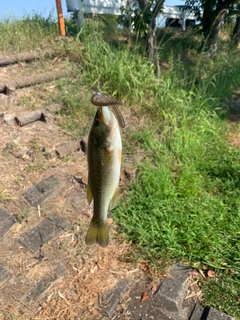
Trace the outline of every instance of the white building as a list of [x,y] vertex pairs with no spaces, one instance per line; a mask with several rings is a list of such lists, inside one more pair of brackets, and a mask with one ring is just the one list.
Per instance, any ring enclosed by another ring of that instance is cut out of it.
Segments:
[[[121,11],[120,8],[126,4],[126,0],[66,0],[67,8],[67,12],[76,12],[77,14],[79,26],[83,24],[84,13],[101,14],[108,14],[121,15]],[[186,26],[189,20],[193,24],[195,24],[197,20],[196,16],[193,14],[187,6],[163,6],[163,8],[157,19],[157,27],[161,27],[161,20],[165,17],[167,24],[169,21],[169,25],[171,25],[171,22],[176,21],[181,24],[182,29],[185,30]],[[136,2],[133,0],[130,5]],[[173,20],[167,20],[171,18]]]

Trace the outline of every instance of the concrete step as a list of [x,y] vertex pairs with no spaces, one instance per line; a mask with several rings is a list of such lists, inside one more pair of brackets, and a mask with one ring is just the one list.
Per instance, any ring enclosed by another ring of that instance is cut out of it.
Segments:
[[[152,293],[149,285],[150,281],[143,273],[141,277],[138,276],[138,279],[130,278],[121,279],[113,288],[103,293],[100,299],[102,303],[98,306],[110,319],[115,318],[113,319],[156,320],[165,320],[169,319],[176,320],[234,320],[232,317],[224,313],[218,311],[211,307],[204,307],[194,298],[185,299],[188,294],[188,289],[190,282],[190,278],[189,276],[192,270],[189,266],[182,264],[175,264],[170,268],[168,276],[160,283],[156,292]],[[143,300],[143,292],[145,297]]]

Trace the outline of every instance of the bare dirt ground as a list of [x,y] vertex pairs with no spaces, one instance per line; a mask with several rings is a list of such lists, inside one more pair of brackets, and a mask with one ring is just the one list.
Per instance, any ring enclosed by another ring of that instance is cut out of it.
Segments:
[[[148,268],[144,264],[138,263],[126,262],[125,255],[131,253],[132,248],[117,235],[117,225],[110,218],[111,238],[110,244],[105,250],[97,246],[87,247],[83,241],[91,218],[92,209],[86,202],[86,186],[78,182],[74,177],[84,177],[87,173],[87,165],[86,156],[83,151],[79,150],[60,160],[57,156],[47,157],[44,150],[49,149],[53,150],[73,138],[57,125],[56,117],[60,115],[53,115],[48,123],[37,121],[22,127],[17,126],[14,122],[6,123],[7,115],[17,116],[42,107],[47,106],[47,96],[53,94],[57,84],[53,81],[47,84],[42,84],[18,90],[11,96],[0,94],[0,168],[1,175],[0,184],[0,206],[6,209],[10,215],[14,216],[16,221],[11,228],[0,240],[0,263],[4,269],[10,272],[8,279],[0,284],[0,320],[5,319],[103,319],[109,318],[101,312],[100,293],[112,287],[121,279],[131,279],[131,284],[142,278],[145,286],[151,288],[154,284]],[[68,227],[57,236],[41,246],[37,252],[32,253],[18,242],[19,238],[24,234],[40,224],[46,217],[56,212],[67,221]],[[52,174],[60,181],[62,187],[38,207],[32,207],[21,193]],[[21,63],[0,68],[0,78],[2,82],[14,79],[31,73],[26,63]],[[33,291],[39,283],[54,273],[56,269],[60,270],[45,290]],[[130,319],[127,314],[119,313],[114,315],[114,319]],[[47,67],[52,70],[56,70],[61,67],[57,62]],[[124,300],[121,307],[124,311]],[[123,115],[128,119],[129,115]]]

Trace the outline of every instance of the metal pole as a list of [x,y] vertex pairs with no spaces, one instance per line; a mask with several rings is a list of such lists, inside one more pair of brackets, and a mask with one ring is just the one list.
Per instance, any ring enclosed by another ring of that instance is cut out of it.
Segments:
[[83,1],[82,0],[78,0],[78,4],[79,4],[78,8],[79,8],[77,11],[77,17],[79,31],[83,26],[84,22],[84,15],[83,11],[84,11],[83,5]]
[[183,10],[182,19],[182,30],[185,31],[186,27],[186,23],[185,10]]
[[61,36],[65,36],[66,35],[65,28],[64,20],[62,12],[62,9],[61,0],[56,0],[56,5],[58,18],[59,32]]

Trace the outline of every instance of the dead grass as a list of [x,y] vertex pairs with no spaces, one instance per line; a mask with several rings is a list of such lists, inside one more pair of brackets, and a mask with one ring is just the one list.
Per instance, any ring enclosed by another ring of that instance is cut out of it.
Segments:
[[[100,311],[100,305],[99,296],[102,291],[113,287],[118,280],[140,272],[134,261],[127,263],[124,256],[132,251],[131,247],[120,239],[114,237],[116,227],[113,220],[111,228],[111,242],[108,248],[102,249],[95,246],[89,248],[85,246],[84,239],[85,233],[90,220],[91,209],[87,204],[85,187],[73,181],[73,176],[80,172],[86,174],[87,167],[86,156],[80,152],[63,159],[54,158],[47,159],[41,149],[41,145],[52,149],[72,139],[72,135],[66,134],[68,129],[61,124],[68,122],[68,112],[72,112],[68,109],[65,114],[54,116],[52,123],[46,124],[39,121],[21,128],[8,125],[1,118],[0,157],[1,178],[0,189],[1,205],[18,218],[17,222],[5,236],[0,247],[1,252],[0,259],[9,270],[13,271],[12,283],[9,288],[6,283],[1,287],[0,302],[0,309],[5,319],[17,320],[30,319],[55,319],[59,320],[88,319],[99,319],[104,318]],[[52,101],[56,101],[63,94],[62,90],[66,90],[66,97],[73,94],[67,90],[64,84],[71,80],[73,84],[76,79],[64,79],[60,85],[55,81],[17,90],[12,96],[1,99],[0,112],[6,112],[15,116],[46,106]],[[32,255],[25,249],[15,244],[21,235],[38,225],[48,214],[56,211],[70,223],[70,230],[42,247],[43,260],[38,260],[38,253]],[[57,197],[46,200],[40,207],[40,216],[37,208],[31,208],[27,202],[22,196],[22,191],[53,174],[62,182],[62,187]],[[34,73],[40,73],[46,70],[58,68],[63,65],[60,58],[52,61],[36,61],[32,63],[20,63],[16,65],[0,68],[0,76],[6,81]],[[45,275],[50,273],[60,260],[67,268],[65,277],[60,279],[50,286],[38,302],[31,301],[29,305],[22,302],[22,297],[26,295]],[[78,88],[77,99],[85,110],[77,113],[76,125],[83,131],[91,125],[93,111],[90,107],[89,98],[92,94],[83,86]],[[134,124],[132,111],[126,109],[126,120],[128,127]],[[74,197],[79,197],[81,201],[81,206],[76,206],[73,202]]]
[[123,257],[130,249],[126,243],[112,240],[110,245],[105,250],[97,247],[92,247],[80,263],[73,265],[68,269],[71,275],[64,280],[60,288],[56,288],[52,294],[47,297],[37,315],[34,319],[57,319],[61,320],[66,319],[101,319],[99,312],[99,308],[101,304],[99,300],[99,295],[103,290],[107,290],[113,287],[119,279],[129,276],[133,271],[133,265],[124,263]]

